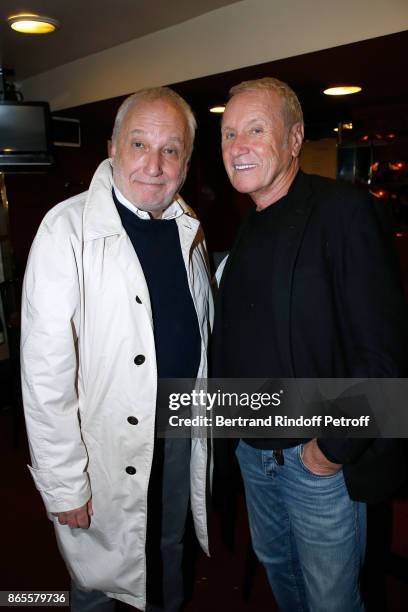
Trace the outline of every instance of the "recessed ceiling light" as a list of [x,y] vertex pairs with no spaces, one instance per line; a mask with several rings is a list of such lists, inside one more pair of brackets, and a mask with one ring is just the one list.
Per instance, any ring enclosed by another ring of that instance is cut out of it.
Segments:
[[223,113],[225,110],[225,106],[221,105],[217,106],[215,106],[209,109],[211,113]]
[[347,85],[343,86],[338,86],[327,88],[322,92],[326,95],[336,96],[347,95],[360,92],[363,89],[359,86],[356,86]]
[[59,28],[59,23],[56,19],[45,16],[26,14],[22,14],[18,15],[9,16],[7,20],[12,29],[20,33],[29,34],[47,34],[53,32]]

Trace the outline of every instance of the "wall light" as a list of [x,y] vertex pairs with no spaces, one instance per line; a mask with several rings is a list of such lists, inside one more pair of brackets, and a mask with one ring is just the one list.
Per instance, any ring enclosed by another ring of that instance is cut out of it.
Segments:
[[387,197],[387,193],[385,190],[381,189],[376,189],[371,190],[370,188],[370,193],[375,197],[379,199],[383,199]]
[[26,14],[21,14],[19,15],[15,15],[8,17],[7,21],[12,29],[20,33],[29,34],[46,34],[54,32],[60,25],[56,19],[45,16]]
[[225,106],[221,105],[217,106],[215,106],[209,109],[211,113],[223,113],[225,110]]
[[[353,123],[351,122],[345,122],[341,124],[342,131],[343,130],[352,130],[353,128]],[[339,131],[339,127],[336,127],[332,129],[334,132],[338,132]]]
[[389,169],[396,171],[398,171],[404,169],[406,165],[405,162],[401,161],[396,161],[398,162],[388,162],[388,165]]
[[327,88],[322,92],[326,95],[336,96],[347,95],[360,92],[363,89],[359,86],[346,85],[344,86],[338,86]]

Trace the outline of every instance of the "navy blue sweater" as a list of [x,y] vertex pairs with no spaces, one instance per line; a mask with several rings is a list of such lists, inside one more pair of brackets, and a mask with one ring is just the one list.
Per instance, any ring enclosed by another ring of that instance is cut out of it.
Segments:
[[187,275],[182,255],[177,225],[175,220],[150,219],[146,220],[142,219],[119,202],[113,192],[116,206],[123,225],[132,243],[141,264],[149,290],[152,309],[158,373],[159,378],[196,378],[199,366],[201,349],[201,341],[197,316],[188,283]]

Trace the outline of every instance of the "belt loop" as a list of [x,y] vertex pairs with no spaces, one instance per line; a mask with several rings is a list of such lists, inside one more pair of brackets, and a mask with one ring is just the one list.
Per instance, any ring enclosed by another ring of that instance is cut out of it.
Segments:
[[283,466],[284,464],[284,457],[283,450],[281,449],[275,449],[277,450],[273,450],[272,453],[274,459],[277,465]]

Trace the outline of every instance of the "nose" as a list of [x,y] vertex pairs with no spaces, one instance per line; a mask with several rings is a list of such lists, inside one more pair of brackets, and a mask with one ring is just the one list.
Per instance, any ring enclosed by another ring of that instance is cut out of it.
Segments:
[[144,171],[148,176],[155,177],[160,176],[162,173],[161,161],[160,152],[158,151],[151,150],[148,154],[145,161]]
[[233,157],[236,157],[247,154],[249,150],[246,140],[245,135],[239,135],[237,134],[233,141],[231,145],[231,153]]

